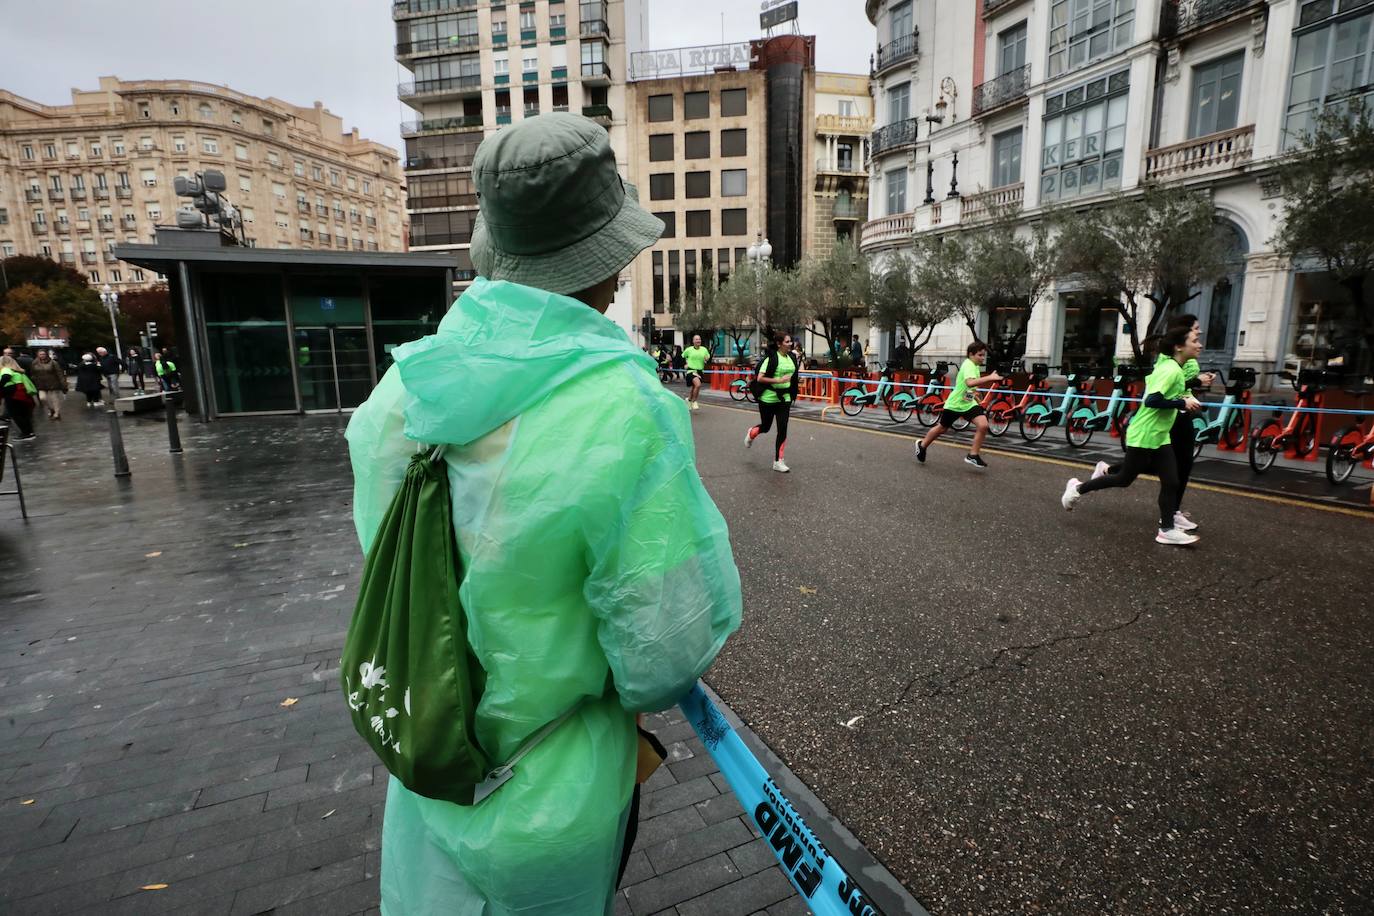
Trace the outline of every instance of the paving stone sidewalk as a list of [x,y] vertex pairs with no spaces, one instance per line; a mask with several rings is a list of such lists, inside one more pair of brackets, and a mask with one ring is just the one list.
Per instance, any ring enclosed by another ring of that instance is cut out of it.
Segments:
[[[75,407],[60,424],[39,422],[39,439],[19,451],[31,519],[22,523],[15,499],[0,499],[0,771],[0,912],[225,916],[377,913],[379,849],[386,772],[352,731],[338,688],[337,666],[360,564],[350,516],[350,481],[339,418],[255,418],[205,427],[183,421],[184,456],[168,456],[164,426],[155,419],[126,420],[123,426],[133,477],[113,480],[105,414]],[[692,731],[675,711],[649,718],[672,757],[644,788],[639,838],[615,906],[619,915],[806,913]]]

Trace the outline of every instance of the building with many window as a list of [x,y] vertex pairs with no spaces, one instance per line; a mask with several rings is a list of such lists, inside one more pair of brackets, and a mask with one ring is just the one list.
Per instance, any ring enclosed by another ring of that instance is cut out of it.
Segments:
[[662,340],[679,344],[692,323],[678,315],[694,311],[705,285],[726,282],[744,264],[750,244],[767,237],[774,266],[793,267],[805,254],[829,252],[838,238],[855,236],[866,209],[867,177],[861,169],[872,121],[867,77],[814,70],[814,36],[782,35],[749,42],[642,52],[632,59],[630,86],[630,177],[638,186],[642,203],[666,223],[665,235],[634,263],[633,289],[642,317],[652,316]]
[[[493,0],[395,0],[396,60],[408,73],[397,89],[399,99],[416,113],[400,127],[404,139],[411,249],[452,251],[458,257],[460,288],[474,277],[468,248],[478,209],[471,173],[472,158],[483,137],[505,126],[544,112],[578,112],[607,127],[622,172],[626,168],[628,104],[625,91],[628,56],[643,46],[647,28],[647,0],[530,0],[506,3]],[[628,326],[628,307],[621,296],[608,314]]]
[[[1274,174],[1275,159],[1294,146],[1320,109],[1374,93],[1374,1],[1359,0],[866,0],[866,12],[879,31],[873,69],[877,124],[871,139],[869,222],[864,225],[862,247],[881,256],[903,250],[916,235],[945,232],[983,220],[994,207],[1019,206],[1027,220],[1051,206],[1086,206],[1152,183],[1177,184],[1209,193],[1231,252],[1226,276],[1198,291],[1188,307],[1203,324],[1204,362],[1225,366],[1237,362],[1264,368],[1324,363],[1354,345],[1352,306],[1317,264],[1285,261],[1272,249],[1283,208]],[[1091,359],[1103,341],[1115,335],[1120,356],[1129,352],[1117,303],[1089,297],[1066,276],[1034,310],[1024,339],[1025,358],[1057,364]],[[961,355],[968,331],[953,321],[935,333],[924,359]],[[981,316],[983,337],[1011,341],[1026,315],[1014,309]]]
[[763,229],[766,202],[765,77],[760,70],[746,69],[634,81],[629,87],[631,125],[630,176],[637,185],[642,205],[665,223],[664,235],[633,264],[634,301],[662,328],[674,327],[674,314],[695,306],[703,284],[728,280],[734,266],[743,262],[747,247]]
[[73,90],[71,105],[47,106],[0,90],[0,253],[45,255],[83,271],[94,285],[137,286],[157,279],[144,269],[114,258],[114,245],[152,241],[156,224],[174,224],[176,209],[186,203],[174,194],[173,179],[207,169],[219,169],[227,179],[226,197],[241,209],[247,235],[258,247],[400,251],[405,249],[403,192],[396,151],[343,130],[343,121],[318,102],[308,108],[248,95],[217,85],[187,81],[125,81],[105,76],[96,90]]

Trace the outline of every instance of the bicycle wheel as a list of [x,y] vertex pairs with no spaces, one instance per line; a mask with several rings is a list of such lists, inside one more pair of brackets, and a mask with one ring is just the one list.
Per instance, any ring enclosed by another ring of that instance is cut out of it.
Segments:
[[1014,407],[1006,401],[1000,401],[993,404],[988,412],[989,432],[996,437],[1001,437],[1009,429],[1014,411]]
[[1026,441],[1038,441],[1050,427],[1049,418],[1049,408],[1044,404],[1032,404],[1026,408],[1019,419],[1019,432]]
[[1359,462],[1354,456],[1354,448],[1361,441],[1362,436],[1358,425],[1349,425],[1339,430],[1332,438],[1326,462],[1326,474],[1331,484],[1340,484],[1349,479]]
[[1316,447],[1316,419],[1312,414],[1307,414],[1300,423],[1298,430],[1293,439],[1293,445],[1295,456],[1301,458],[1313,452]]
[[862,414],[865,404],[857,399],[862,396],[862,392],[856,389],[850,389],[842,394],[840,405],[845,415],[853,417]]
[[1082,448],[1089,443],[1095,431],[1088,425],[1096,415],[1096,411],[1088,407],[1080,407],[1072,413],[1065,425],[1066,438],[1071,447]]
[[921,398],[917,406],[917,419],[923,427],[933,427],[937,422],[943,407],[943,399],[936,395],[928,395]]
[[1238,450],[1241,446],[1245,439],[1245,428],[1242,411],[1236,410],[1232,412],[1228,426],[1221,434],[1221,440],[1230,450]]
[[954,420],[951,428],[956,431],[961,431],[967,429],[971,422],[965,417],[961,416]]
[[915,408],[914,399],[905,394],[898,394],[887,401],[886,406],[890,419],[895,423],[905,423],[910,419]]
[[737,401],[743,401],[748,399],[749,390],[747,380],[740,379],[730,382],[729,394],[732,400]]
[[1274,463],[1282,446],[1279,441],[1282,428],[1278,421],[1270,419],[1251,432],[1249,451],[1249,462],[1254,472],[1262,473],[1268,470]]

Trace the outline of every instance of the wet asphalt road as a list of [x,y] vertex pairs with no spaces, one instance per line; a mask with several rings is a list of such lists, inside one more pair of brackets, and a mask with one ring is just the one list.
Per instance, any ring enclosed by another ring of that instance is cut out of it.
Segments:
[[911,440],[794,420],[787,454],[791,475],[771,472],[771,437],[744,451],[748,413],[705,405],[694,417],[700,473],[729,522],[745,591],[745,623],[707,677],[714,688],[933,913],[1374,913],[1374,653],[1368,598],[1374,567],[1374,519],[1214,492],[1190,492],[1186,504],[1204,527],[1202,544],[1186,551],[1154,544],[1155,484],[1144,479],[1129,490],[1095,494],[1066,514],[1057,502],[1070,468],[996,455],[985,473],[962,464],[963,449],[934,447],[925,467],[914,463]]

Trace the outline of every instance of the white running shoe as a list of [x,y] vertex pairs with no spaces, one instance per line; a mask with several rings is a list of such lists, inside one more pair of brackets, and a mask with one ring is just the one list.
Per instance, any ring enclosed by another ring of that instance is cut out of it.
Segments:
[[751,448],[755,437],[751,436],[752,428],[746,430],[745,440],[745,444],[746,448]]
[[1061,504],[1065,510],[1071,511],[1081,496],[1079,489],[1081,482],[1078,478],[1072,478],[1067,483],[1063,494],[1061,498]]
[[790,468],[781,460],[776,460],[772,466],[772,470],[779,472],[786,473],[790,471]]
[[1179,511],[1174,514],[1173,520],[1175,529],[1187,532],[1195,530],[1200,527],[1183,513]]
[[1156,543],[1173,546],[1186,546],[1194,544],[1199,541],[1199,536],[1182,531],[1177,528],[1172,528],[1167,530],[1161,529],[1157,532]]
[[1104,476],[1109,473],[1110,465],[1104,461],[1100,461],[1096,463],[1091,476],[1091,479],[1097,479]]

